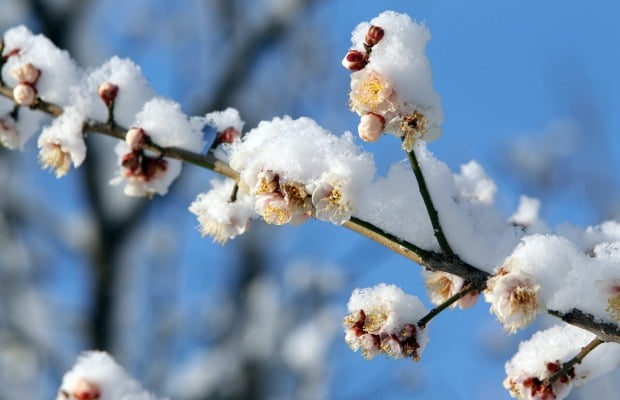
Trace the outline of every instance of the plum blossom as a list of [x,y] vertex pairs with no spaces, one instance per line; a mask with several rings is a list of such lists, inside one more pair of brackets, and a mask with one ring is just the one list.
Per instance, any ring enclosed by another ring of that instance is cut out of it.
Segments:
[[[466,281],[460,277],[444,272],[439,271],[424,273],[425,283],[428,295],[432,303],[436,305],[444,303],[451,297],[455,295],[465,287]],[[469,293],[451,305],[453,308],[458,305],[462,310],[473,306],[476,302],[479,296],[478,292],[474,291]]]
[[39,160],[43,169],[49,169],[55,172],[57,179],[66,175],[72,163],[76,167],[80,166],[86,156],[86,146],[83,136],[82,129],[85,118],[84,114],[76,106],[70,106],[65,108],[63,114],[54,120],[52,124],[44,129],[38,139],[39,155]]
[[602,280],[595,282],[596,287],[606,296],[608,305],[606,310],[609,314],[615,321],[620,322],[620,279],[610,279],[608,280]]
[[189,206],[189,211],[196,215],[200,225],[199,230],[203,236],[212,236],[214,241],[220,244],[225,244],[228,240],[244,233],[249,228],[250,220],[254,214],[252,202],[248,196],[240,196],[237,192],[236,183],[231,180],[221,180],[213,179],[211,182],[212,190],[198,195],[195,201]]
[[64,375],[61,386],[55,400],[156,400],[160,399],[142,388],[139,383],[131,377],[105,352],[89,351],[81,354],[73,368]]
[[345,341],[353,351],[360,350],[365,358],[371,359],[381,353],[393,358],[411,358],[417,362],[428,340],[428,336],[426,330],[417,325],[418,321],[427,312],[418,297],[407,295],[394,285],[380,284],[372,288],[356,289],[349,300],[348,308],[350,313],[344,318]]
[[540,308],[538,293],[540,286],[531,275],[519,270],[517,261],[509,260],[506,264],[498,269],[495,275],[487,281],[487,287],[484,292],[485,300],[491,304],[490,310],[498,319],[502,324],[507,332],[514,333],[518,329],[526,326],[535,319],[537,313]]
[[[378,129],[395,135],[403,139],[403,148],[408,151],[412,150],[415,142],[420,139],[427,141],[435,140],[441,133],[440,126],[443,120],[439,96],[435,93],[432,85],[430,68],[424,49],[430,35],[425,27],[414,22],[408,16],[386,11],[369,23],[361,23],[353,33],[353,47],[344,58],[342,64],[351,71],[351,89],[349,97],[349,104],[352,111],[360,115],[361,121],[358,130],[360,138],[365,141],[375,141],[379,138]],[[384,118],[381,126],[375,121],[371,127],[368,112]]]
[[290,223],[297,224],[305,222],[309,218],[312,209],[309,195],[304,185],[294,181],[288,181],[280,178],[280,176],[272,171],[262,171],[258,177],[257,183],[253,191],[255,198],[255,209],[257,213],[261,215],[266,222],[271,224],[280,225]]

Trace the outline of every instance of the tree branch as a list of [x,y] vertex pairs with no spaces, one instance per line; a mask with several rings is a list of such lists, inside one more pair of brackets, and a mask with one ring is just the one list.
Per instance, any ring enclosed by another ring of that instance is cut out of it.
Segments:
[[[399,238],[368,222],[356,217],[352,217],[343,226],[381,244],[399,254],[419,264],[429,270],[447,272],[458,276],[470,282],[473,288],[483,291],[486,286],[486,280],[492,275],[465,262],[455,255],[440,254],[423,249],[405,240]],[[239,174],[225,163],[218,160],[211,154],[200,154],[174,147],[163,147],[151,142],[144,145],[145,149],[158,152],[163,156],[181,160],[210,170],[235,180],[239,180]],[[615,342],[620,343],[620,327],[616,324],[600,322],[597,318],[578,309],[574,309],[567,314],[552,310],[546,312],[572,325],[580,327],[593,333],[606,342]],[[117,125],[88,120],[83,127],[85,133],[98,133],[124,140],[126,129]],[[56,116],[62,114],[62,108],[39,100],[32,108]],[[12,92],[9,88],[0,85],[0,94],[12,100]]]
[[409,161],[416,178],[419,190],[422,197],[432,225],[434,234],[438,242],[443,253],[447,256],[451,256],[454,254],[444,234],[439,218],[438,214],[435,208],[423,174],[415,153],[415,148],[412,150],[407,152]]

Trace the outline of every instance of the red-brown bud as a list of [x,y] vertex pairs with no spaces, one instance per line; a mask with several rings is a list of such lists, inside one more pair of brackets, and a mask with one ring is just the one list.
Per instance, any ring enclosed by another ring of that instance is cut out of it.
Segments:
[[72,393],[73,397],[77,400],[96,400],[100,398],[101,392],[99,386],[81,377],[75,384]]
[[365,37],[365,43],[368,47],[372,47],[376,45],[383,38],[384,34],[384,29],[378,26],[376,26],[372,25],[369,29]]
[[129,171],[131,175],[139,175],[141,172],[142,159],[142,155],[140,151],[133,151],[130,153],[128,153],[123,156],[121,162],[121,166]]
[[342,65],[346,68],[352,71],[357,71],[363,69],[367,65],[368,61],[367,54],[357,50],[349,50],[345,56],[342,61]]
[[235,139],[240,138],[241,135],[239,131],[233,127],[228,127],[222,131],[217,133],[215,140],[215,144],[218,145],[224,143],[232,143]]
[[105,82],[99,86],[98,91],[99,96],[107,107],[111,107],[113,104],[118,93],[118,86],[108,82]]

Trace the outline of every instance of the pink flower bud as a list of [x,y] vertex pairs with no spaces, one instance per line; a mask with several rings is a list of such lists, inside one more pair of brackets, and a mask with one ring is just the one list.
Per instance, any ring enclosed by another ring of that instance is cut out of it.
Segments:
[[365,37],[365,43],[368,47],[372,47],[378,43],[382,39],[384,35],[384,31],[383,28],[376,26],[372,25],[369,29]]
[[37,96],[37,92],[35,88],[31,84],[25,83],[20,83],[14,87],[13,92],[13,96],[16,103],[23,106],[31,106],[35,103]]
[[105,82],[99,86],[98,91],[99,96],[107,107],[111,107],[113,104],[118,93],[118,86],[108,82]]
[[141,149],[144,144],[145,144],[147,140],[147,136],[144,130],[141,128],[132,127],[134,128],[130,128],[126,134],[125,140],[127,144],[133,151]]
[[40,77],[41,71],[32,64],[28,63],[13,68],[11,71],[12,76],[19,82],[34,85]]
[[215,140],[215,144],[218,145],[224,143],[232,143],[235,139],[240,138],[241,135],[239,131],[233,127],[228,127],[222,131],[217,133]]
[[371,113],[367,113],[361,117],[360,122],[358,126],[358,133],[360,137],[363,141],[370,142],[376,142],[380,137],[382,133],[385,123],[385,119],[381,116],[377,114]]
[[345,56],[342,61],[342,65],[346,68],[352,71],[356,71],[360,70],[364,68],[368,62],[368,58],[366,54],[360,51],[356,50],[349,50]]
[[99,386],[92,382],[83,378],[78,379],[73,387],[72,393],[73,397],[77,400],[95,400],[100,398],[101,392]]

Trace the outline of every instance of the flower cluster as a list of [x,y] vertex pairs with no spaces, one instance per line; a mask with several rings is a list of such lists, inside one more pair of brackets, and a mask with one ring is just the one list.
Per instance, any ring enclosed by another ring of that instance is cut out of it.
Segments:
[[540,308],[538,293],[540,287],[533,277],[519,269],[519,264],[513,260],[509,260],[506,264],[498,269],[496,274],[487,281],[487,287],[484,292],[485,300],[491,304],[490,310],[498,319],[502,324],[507,332],[514,333],[518,329],[526,326],[535,319],[536,315]]
[[417,361],[421,355],[428,340],[427,331],[416,324],[426,312],[425,308],[417,297],[407,295],[394,285],[381,284],[372,288],[356,289],[349,300],[348,308],[350,313],[344,320],[345,334],[345,342],[355,351],[361,349],[362,355],[369,360],[381,353],[393,358],[410,358]]
[[564,365],[593,340],[596,336],[584,330],[570,325],[553,326],[546,330],[537,332],[527,341],[522,342],[517,353],[505,366],[507,376],[504,382],[504,386],[513,398],[525,400],[559,400],[568,396],[573,387],[578,387],[599,376],[617,367],[620,361],[620,346],[613,343],[602,344],[592,350],[584,359],[561,372]]
[[158,398],[146,391],[131,377],[105,352],[91,351],[81,354],[74,367],[64,375],[56,400],[114,400],[125,399],[158,400]]
[[441,133],[439,126],[444,121],[439,97],[433,90],[430,69],[424,50],[425,45],[430,36],[426,28],[413,22],[408,16],[386,11],[369,23],[360,24],[353,33],[353,48],[347,52],[342,62],[343,66],[352,71],[349,99],[350,108],[360,116],[358,132],[361,139],[370,142],[377,141],[383,132],[392,133],[401,138],[405,149],[411,151],[415,142],[419,139],[430,141],[436,139]]

